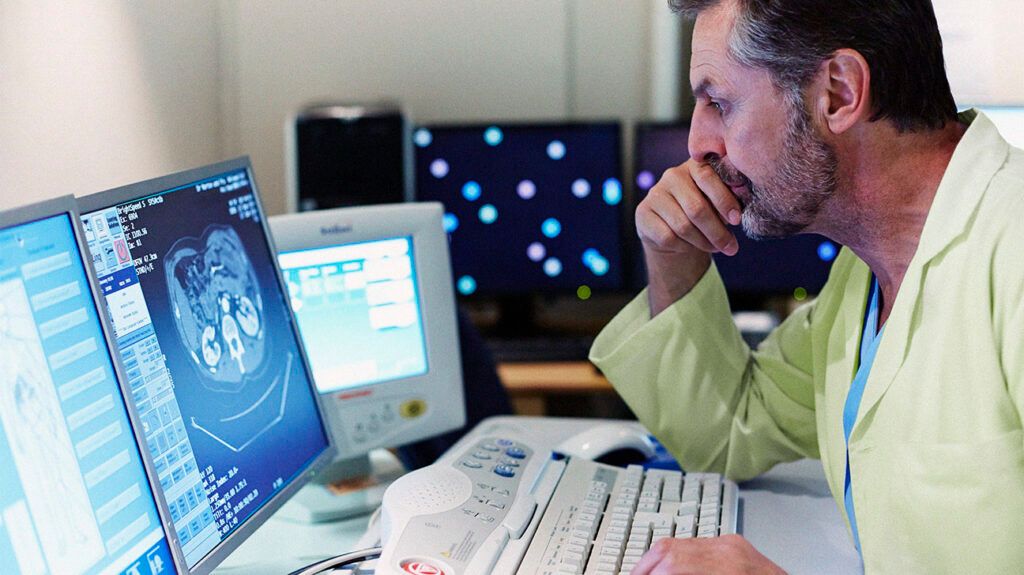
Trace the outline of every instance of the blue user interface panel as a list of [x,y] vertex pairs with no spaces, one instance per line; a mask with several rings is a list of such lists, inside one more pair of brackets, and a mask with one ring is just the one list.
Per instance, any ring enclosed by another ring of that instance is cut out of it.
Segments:
[[143,429],[187,564],[192,567],[301,472],[329,445],[289,317],[288,303],[282,293],[248,170],[242,169],[82,215],[88,241]]
[[329,393],[358,386],[401,379],[425,374],[428,370],[426,344],[415,269],[412,237],[396,238],[280,253],[279,262],[290,293],[292,305],[319,391]]
[[622,243],[622,213],[623,187],[621,182],[620,127],[615,122],[594,124],[441,126],[422,127],[414,131],[417,197],[421,201],[439,201],[445,206],[444,225],[450,235],[453,271],[457,292],[465,297],[474,294],[524,294],[538,291],[575,292],[583,286],[596,290],[616,290],[623,286]]
[[[782,295],[802,289],[807,293],[818,293],[826,282],[832,262],[838,254],[839,246],[827,239],[816,235],[801,235],[781,240],[756,241],[748,238],[738,226],[732,228],[739,244],[739,253],[731,257],[720,254],[714,254],[716,266],[729,292],[753,295]],[[636,200],[638,205],[667,169],[680,165],[689,159],[688,147],[689,125],[681,124],[637,124],[634,145]],[[639,277],[642,285],[646,284],[641,271]],[[639,253],[637,261],[642,263],[643,257]]]
[[100,574],[149,575],[175,572],[157,509],[125,407],[69,215],[63,214],[0,230],[0,468],[0,572],[16,574]]

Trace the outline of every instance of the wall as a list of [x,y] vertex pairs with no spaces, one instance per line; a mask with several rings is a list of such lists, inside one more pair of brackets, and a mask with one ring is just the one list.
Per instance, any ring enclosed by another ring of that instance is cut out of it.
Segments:
[[283,130],[287,116],[309,102],[320,100],[357,101],[388,97],[400,101],[415,121],[590,118],[635,118],[647,115],[651,95],[649,50],[652,6],[668,12],[663,1],[623,2],[616,0],[448,0],[440,2],[412,2],[393,0],[284,3],[271,0],[223,0],[223,69],[227,72],[224,102],[224,141],[227,155],[246,153],[251,155],[268,212],[277,214],[285,209]]
[[203,0],[148,1],[80,0],[56,1],[0,0],[0,209],[69,193],[86,194],[221,158],[220,124],[219,37],[217,6]]

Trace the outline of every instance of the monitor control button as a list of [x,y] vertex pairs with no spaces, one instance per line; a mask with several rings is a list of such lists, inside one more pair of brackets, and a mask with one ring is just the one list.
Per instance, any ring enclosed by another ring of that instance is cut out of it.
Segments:
[[511,467],[502,465],[499,465],[494,468],[494,473],[500,476],[505,477],[511,478],[515,476],[515,469]]
[[462,460],[462,465],[468,468],[474,469],[478,469],[482,467],[482,464],[476,461],[470,460]]
[[517,459],[525,459],[526,455],[525,451],[520,448],[516,447],[509,447],[505,453],[510,457]]

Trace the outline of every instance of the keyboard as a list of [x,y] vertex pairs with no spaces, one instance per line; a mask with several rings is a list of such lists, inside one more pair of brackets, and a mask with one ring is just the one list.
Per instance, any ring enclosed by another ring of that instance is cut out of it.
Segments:
[[621,468],[538,449],[507,437],[481,437],[451,457],[400,478],[386,492],[382,509],[383,552],[377,567],[377,574],[434,573],[448,575],[508,575],[627,574],[653,543],[665,538],[715,537],[737,532],[738,487],[718,474],[688,473],[632,466]]
[[568,336],[564,337],[507,338],[493,338],[486,341],[492,353],[495,361],[499,363],[510,362],[543,362],[566,361],[587,361],[589,352],[594,340],[594,336]]
[[669,538],[715,537],[736,532],[738,490],[733,482],[723,482],[719,474],[684,474],[678,471],[648,470],[634,464],[623,470],[595,464],[570,466],[554,495],[519,571],[523,573],[603,575],[628,574],[644,553],[658,540]]

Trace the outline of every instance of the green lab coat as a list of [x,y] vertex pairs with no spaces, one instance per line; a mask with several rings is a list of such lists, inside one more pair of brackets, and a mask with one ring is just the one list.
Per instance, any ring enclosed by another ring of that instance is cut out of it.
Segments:
[[[850,439],[849,452],[854,502],[865,568],[868,573],[1024,573],[1024,438],[1021,415],[1024,410],[1024,151],[1008,146],[988,119],[972,111],[960,117],[971,124],[955,152],[943,178],[885,328]],[[641,420],[665,444],[686,470],[716,470],[738,480],[753,478],[778,463],[807,457],[820,458],[837,505],[846,518],[843,500],[847,449],[843,428],[843,408],[855,373],[871,274],[866,264],[844,247],[834,264],[828,282],[816,300],[797,309],[753,352],[733,325],[722,281],[713,265],[691,292],[651,320],[645,291],[618,314],[596,340],[590,356]]]

